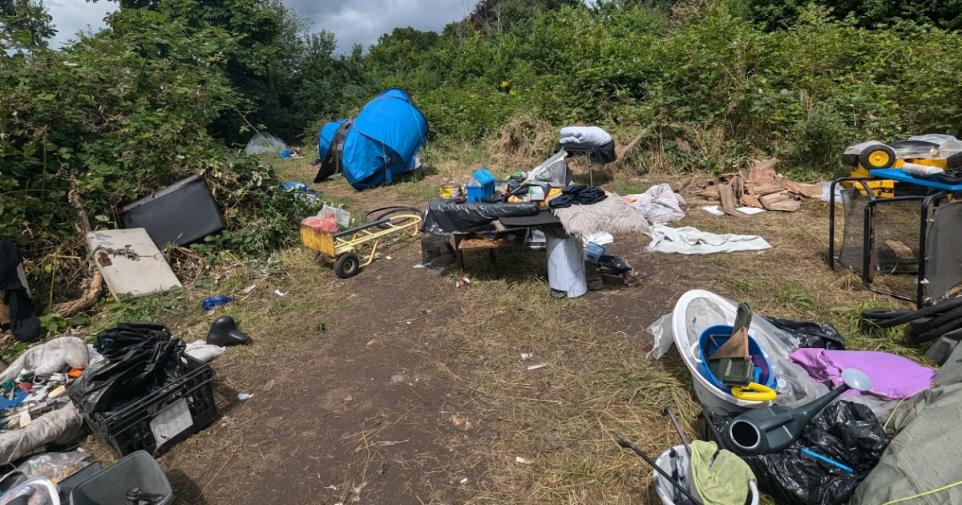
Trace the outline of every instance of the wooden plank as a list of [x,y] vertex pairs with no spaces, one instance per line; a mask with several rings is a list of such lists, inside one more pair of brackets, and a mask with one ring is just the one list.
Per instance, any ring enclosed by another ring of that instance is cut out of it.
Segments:
[[494,249],[510,247],[516,244],[516,240],[505,238],[498,238],[490,240],[481,238],[473,238],[469,239],[463,239],[459,242],[458,247],[459,250],[477,249]]

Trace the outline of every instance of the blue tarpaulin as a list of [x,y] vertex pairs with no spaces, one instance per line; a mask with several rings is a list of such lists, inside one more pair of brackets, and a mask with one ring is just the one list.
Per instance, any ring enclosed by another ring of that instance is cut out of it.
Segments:
[[[366,104],[344,133],[340,155],[340,166],[351,185],[360,190],[392,182],[395,177],[414,170],[418,152],[427,143],[428,127],[425,117],[403,90],[395,88],[386,91]],[[321,129],[318,143],[320,159],[327,160],[338,131],[347,120],[342,119],[325,124]]]

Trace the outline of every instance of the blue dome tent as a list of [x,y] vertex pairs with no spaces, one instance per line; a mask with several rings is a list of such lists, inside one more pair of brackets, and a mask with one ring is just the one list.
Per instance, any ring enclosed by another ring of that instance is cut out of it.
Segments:
[[415,170],[417,154],[427,141],[428,125],[423,115],[403,90],[391,88],[367,103],[353,120],[340,120],[329,122],[321,128],[318,144],[321,166],[314,182],[319,182],[334,174],[339,167],[351,185],[360,190],[391,183],[398,175]]

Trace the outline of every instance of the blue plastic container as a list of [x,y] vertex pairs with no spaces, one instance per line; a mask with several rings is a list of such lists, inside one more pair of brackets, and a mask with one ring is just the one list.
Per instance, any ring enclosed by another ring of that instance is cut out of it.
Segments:
[[[724,385],[712,372],[708,365],[708,357],[719,347],[730,338],[733,327],[728,325],[717,325],[705,329],[699,337],[698,355],[699,361],[698,370],[709,382],[720,390],[730,394],[731,387]],[[753,376],[753,381],[774,389],[777,384],[777,378],[772,374],[767,356],[755,340],[749,334],[749,350],[755,369]]]
[[590,262],[594,264],[598,264],[600,257],[606,254],[606,247],[589,241],[585,246],[585,258]]
[[201,303],[202,310],[209,311],[219,306],[224,305],[231,302],[232,298],[226,295],[216,295],[204,299]]
[[495,179],[494,175],[482,168],[473,172],[472,177],[472,182],[466,186],[467,193],[466,197],[467,201],[476,202],[492,198],[494,193]]

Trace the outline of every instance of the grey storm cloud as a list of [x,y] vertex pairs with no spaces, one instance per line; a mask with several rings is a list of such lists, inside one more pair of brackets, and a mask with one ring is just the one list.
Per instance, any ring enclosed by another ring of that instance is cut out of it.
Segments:
[[60,47],[76,37],[77,33],[88,30],[96,31],[104,26],[104,17],[110,12],[114,11],[117,7],[116,3],[103,0],[95,3],[89,3],[84,0],[44,0],[44,5],[52,17],[52,22],[58,31],[51,41],[51,46]]
[[[322,30],[334,33],[337,40],[339,53],[348,51],[356,44],[360,44],[366,48],[377,41],[382,34],[391,32],[395,27],[412,27],[417,29],[438,31],[446,24],[466,17],[473,9],[477,0],[284,0],[285,4],[295,13],[307,22],[308,30],[314,32]],[[95,3],[89,3],[84,0],[45,0],[44,4],[52,16],[58,32],[52,43],[57,48],[76,36],[77,32],[89,29],[96,30],[104,26],[103,19],[106,14],[116,8],[116,4],[105,0]]]
[[450,22],[464,18],[473,10],[476,0],[357,0],[353,1],[333,0],[285,0],[286,5],[310,22],[310,31],[324,30],[335,33],[339,52],[349,51],[354,44],[360,44],[366,48],[377,41],[380,35],[391,32],[395,27],[411,27],[422,30],[438,31]]

